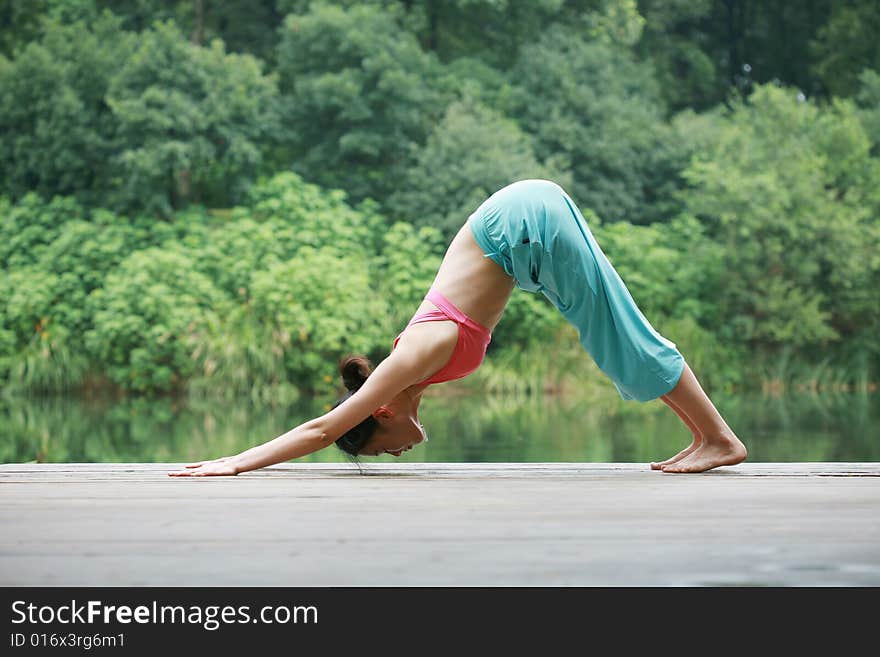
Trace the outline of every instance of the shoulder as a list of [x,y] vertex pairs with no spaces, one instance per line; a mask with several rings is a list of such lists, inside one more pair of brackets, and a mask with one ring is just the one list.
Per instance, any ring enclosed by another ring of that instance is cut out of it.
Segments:
[[[453,321],[428,322],[428,327],[420,328],[420,324],[412,325],[402,335],[397,347],[373,371],[360,389],[338,406],[319,418],[321,430],[334,440],[360,422],[380,406],[386,403],[403,390],[428,378],[443,367],[450,357],[456,345],[458,327]],[[450,331],[450,327],[430,326],[430,324],[449,324],[454,332]]]

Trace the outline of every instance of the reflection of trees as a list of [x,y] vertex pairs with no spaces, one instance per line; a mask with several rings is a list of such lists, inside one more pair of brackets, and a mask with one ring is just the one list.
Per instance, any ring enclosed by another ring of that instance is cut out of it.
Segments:
[[433,442],[429,444],[430,460],[455,461],[545,461],[608,460],[609,442],[607,434],[601,428],[604,413],[600,407],[567,405],[556,396],[475,396],[450,399],[425,400],[421,415]]
[[[115,401],[53,397],[26,399],[11,399],[0,402],[0,434],[5,438],[0,444],[0,462],[153,462],[198,460],[237,452],[275,437],[320,412],[314,401],[289,407],[256,406],[245,400],[241,403],[198,400],[190,403],[170,398],[138,398]],[[332,450],[324,450],[322,460],[334,460]]]
[[749,398],[733,397],[715,402],[720,411],[737,421],[728,420],[740,437],[748,441],[751,461],[876,461],[880,456],[880,447],[875,438],[880,417],[876,393],[836,393],[808,394],[759,397],[760,403],[753,403]]
[[[612,394],[582,402],[570,397],[534,396],[478,396],[426,399],[421,415],[432,441],[426,451],[428,461],[515,461],[646,462],[674,454],[690,441],[690,434],[673,413],[658,400],[644,405],[623,401]],[[880,418],[868,395],[792,395],[785,398],[759,397],[716,398],[716,405],[750,448],[753,461],[877,460],[880,449],[870,437]]]
[[[237,452],[277,436],[326,409],[325,399],[303,400],[292,406],[257,406],[248,400],[230,401],[158,399],[96,400],[54,397],[0,400],[0,462],[178,462],[204,459]],[[430,438],[429,444],[404,456],[400,461],[497,462],[646,462],[673,454],[689,441],[689,434],[674,414],[659,401],[642,404],[621,401],[611,388],[608,394],[579,399],[573,396],[527,395],[487,395],[452,385],[427,392],[419,413]],[[871,394],[801,395],[781,397],[715,397],[716,406],[749,447],[751,461],[880,461],[880,447],[874,439],[880,418],[880,407]],[[314,462],[343,462],[347,459],[333,447],[302,459]]]

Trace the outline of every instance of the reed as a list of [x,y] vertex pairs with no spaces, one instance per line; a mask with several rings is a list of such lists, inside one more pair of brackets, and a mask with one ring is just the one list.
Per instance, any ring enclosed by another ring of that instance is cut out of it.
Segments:
[[760,387],[764,394],[777,396],[793,392],[804,393],[866,393],[876,390],[877,386],[872,377],[869,357],[866,353],[846,354],[831,354],[817,360],[811,359],[807,355],[797,354],[791,347],[785,346],[775,352],[766,353],[756,361],[760,363],[757,374]]
[[29,343],[17,354],[10,367],[6,387],[7,392],[59,392],[74,389],[83,383],[90,368],[90,362],[84,350],[75,348],[62,339],[48,339],[36,333]]
[[482,365],[469,379],[469,384],[487,393],[510,396],[529,396],[540,395],[573,396],[579,398],[601,396],[604,389],[610,385],[607,379],[580,345],[573,330],[562,327],[552,342],[546,345],[531,345],[524,348],[517,345],[488,354]]
[[193,398],[219,397],[228,399],[244,396],[256,403],[289,403],[299,398],[299,386],[287,379],[284,361],[285,350],[289,347],[289,337],[284,333],[256,323],[248,313],[248,306],[239,307],[228,317],[209,327],[207,332],[193,339],[191,356],[196,366],[196,374],[186,383],[186,394]]
[[[750,352],[726,346],[691,320],[684,318],[658,322],[657,328],[675,342],[710,395],[759,391],[769,396],[797,393],[869,393],[877,390],[877,359],[866,352],[825,351],[819,358],[787,346],[775,350],[757,349]],[[187,337],[194,373],[178,388],[193,399],[206,398],[232,399],[246,397],[257,403],[283,404],[297,401],[305,391],[314,390],[313,382],[290,380],[284,357],[291,347],[288,334],[255,321],[246,303],[197,333]],[[479,370],[454,387],[491,394],[520,396],[551,395],[581,400],[601,397],[614,388],[579,344],[574,329],[564,324],[547,344],[522,346],[515,343],[490,351]],[[39,333],[11,360],[3,387],[4,394],[84,392],[119,388],[106,377],[100,363],[93,363],[86,351],[59,333],[50,337]]]

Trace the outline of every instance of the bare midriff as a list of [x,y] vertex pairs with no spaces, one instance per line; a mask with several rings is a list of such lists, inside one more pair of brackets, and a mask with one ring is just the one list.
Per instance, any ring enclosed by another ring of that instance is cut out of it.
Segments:
[[[432,285],[436,289],[472,319],[492,331],[500,320],[514,286],[514,280],[495,262],[486,256],[475,240],[469,226],[465,222],[448,247]],[[438,309],[431,301],[424,300],[415,313]]]

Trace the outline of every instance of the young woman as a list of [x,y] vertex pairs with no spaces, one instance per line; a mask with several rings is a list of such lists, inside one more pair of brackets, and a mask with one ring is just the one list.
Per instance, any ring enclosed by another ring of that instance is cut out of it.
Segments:
[[544,294],[578,330],[580,342],[625,399],[643,401],[661,398],[682,420],[694,436],[689,446],[668,460],[650,464],[653,469],[674,473],[700,472],[720,466],[738,464],[746,458],[745,447],[712,404],[674,344],[659,334],[640,312],[624,284],[599,247],[578,208],[561,187],[547,180],[522,180],[497,191],[472,214],[451,242],[431,287],[408,326],[395,339],[391,353],[372,371],[366,358],[349,358],[340,365],[347,393],[332,410],[268,442],[233,456],[191,464],[171,476],[232,475],[303,456],[334,443],[351,455],[401,454],[427,438],[417,413],[426,386],[464,377],[481,365],[488,344],[514,287]]

